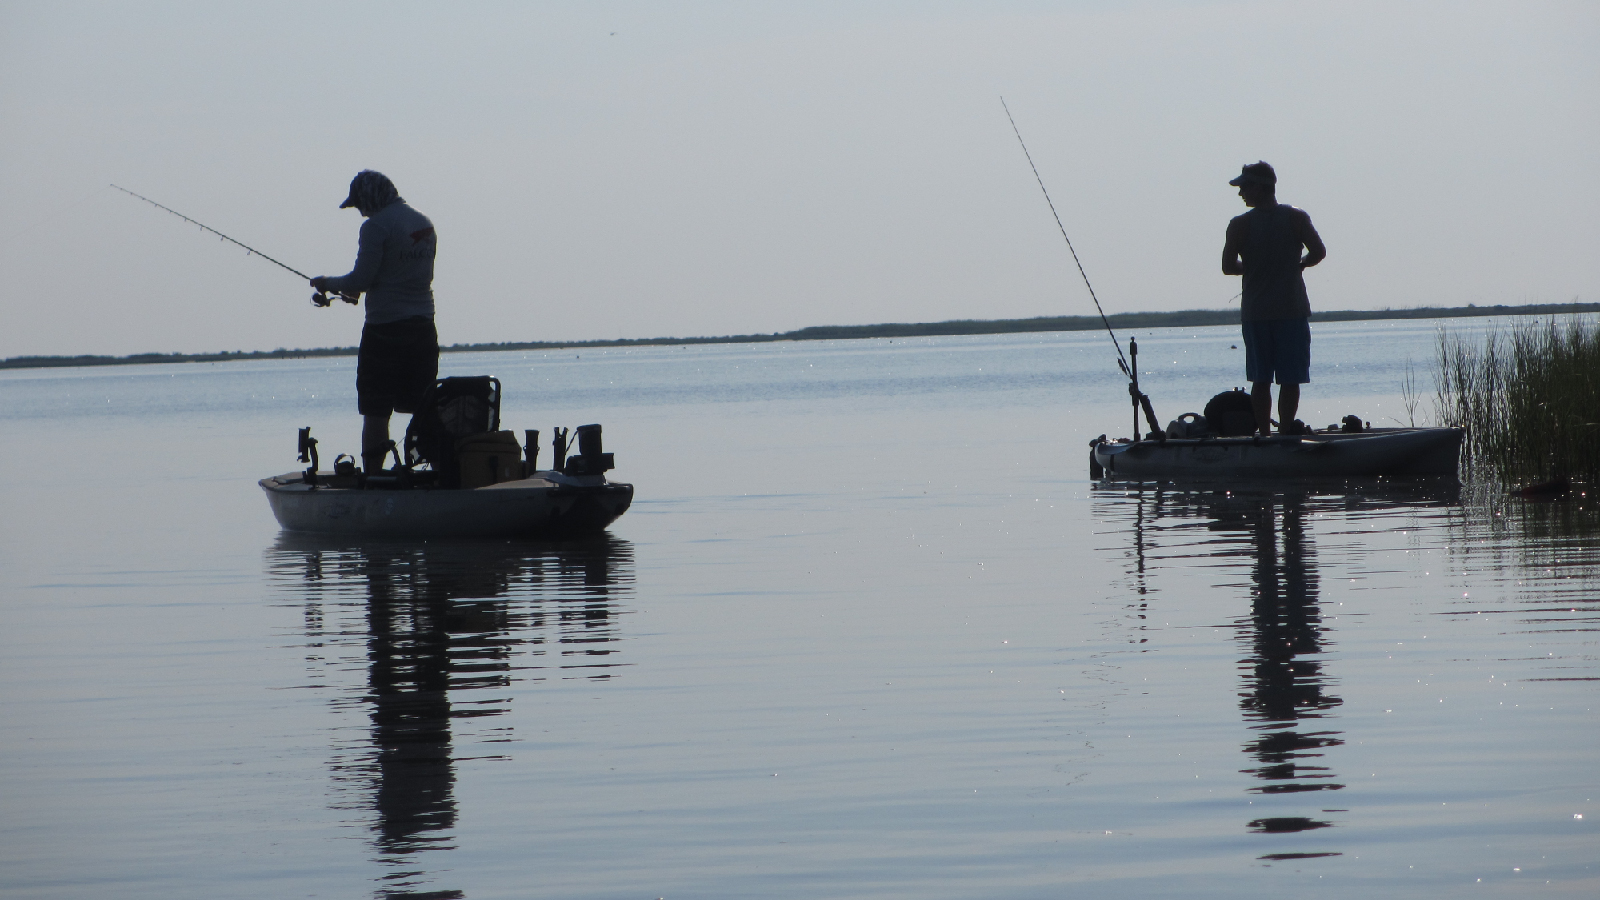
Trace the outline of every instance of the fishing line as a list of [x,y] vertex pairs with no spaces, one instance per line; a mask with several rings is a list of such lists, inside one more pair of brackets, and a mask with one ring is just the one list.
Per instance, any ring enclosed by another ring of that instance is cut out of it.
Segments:
[[1140,390],[1137,369],[1137,341],[1130,338],[1129,354],[1134,358],[1132,366],[1123,355],[1121,346],[1102,308],[1049,195],[1005,101],[1001,96],[1001,102],[1025,155],[1055,219],[1105,327],[1117,350],[1119,367],[1129,379],[1128,392],[1134,408],[1133,439],[1139,441],[1139,417],[1141,410],[1150,429],[1147,437],[1163,442],[1167,437],[1160,425],[1148,396]]
[[238,246],[250,253],[260,257],[309,281],[311,277],[237,240],[153,200],[111,183],[111,187],[135,197],[172,214],[198,227]]
[[1004,109],[1039,185],[1084,282],[1098,311],[1103,323],[1117,350],[1119,366],[1126,375],[1132,376],[1118,339],[1113,331],[1063,225],[1056,209],[1040,176],[1011,113],[1002,96],[1001,102]]
[[[249,253],[268,261],[310,282],[309,276],[229,236],[162,204],[115,184],[110,186],[150,204],[242,248]],[[320,290],[311,298],[314,305],[327,306],[333,299]],[[354,296],[340,292],[340,298],[354,305],[358,300]]]
[[79,207],[98,194],[97,187],[78,199],[63,206],[55,206],[53,214],[31,219],[27,223],[10,232],[0,233],[0,243],[11,244],[14,239],[27,232],[38,232],[42,226],[53,224],[71,214]]

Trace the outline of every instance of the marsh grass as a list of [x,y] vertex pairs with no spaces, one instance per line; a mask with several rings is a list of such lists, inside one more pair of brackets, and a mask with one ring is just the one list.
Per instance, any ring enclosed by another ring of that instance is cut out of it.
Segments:
[[1489,330],[1481,343],[1440,327],[1437,346],[1437,415],[1442,425],[1466,428],[1463,452],[1468,470],[1486,474],[1504,484],[1531,483],[1567,478],[1594,486],[1600,482],[1600,335],[1593,320],[1575,316],[1560,322],[1553,318]]
[[1409,356],[1406,361],[1405,374],[1402,383],[1402,400],[1406,412],[1409,427],[1417,427],[1417,412],[1420,405],[1421,397],[1418,390],[1416,375],[1412,361]]

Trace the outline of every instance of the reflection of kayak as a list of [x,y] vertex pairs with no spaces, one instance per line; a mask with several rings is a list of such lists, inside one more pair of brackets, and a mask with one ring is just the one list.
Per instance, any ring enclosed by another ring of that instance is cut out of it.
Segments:
[[301,471],[260,480],[279,525],[288,530],[350,536],[490,536],[535,535],[562,538],[600,532],[629,508],[634,493],[632,484],[608,482],[602,475],[571,475],[541,470],[525,478],[472,488],[437,488],[425,486],[381,488],[359,487],[354,476],[347,478],[319,471],[316,486],[307,484]]
[[1091,472],[1093,476],[1128,480],[1362,477],[1457,478],[1463,430],[1456,428],[1376,428],[1354,433],[1322,432],[1301,436],[1177,438],[1118,443],[1100,438],[1091,444]]

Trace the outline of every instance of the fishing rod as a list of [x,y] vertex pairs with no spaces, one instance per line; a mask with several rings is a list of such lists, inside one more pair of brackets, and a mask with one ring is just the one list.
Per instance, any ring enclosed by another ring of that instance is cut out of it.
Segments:
[[1137,344],[1135,339],[1130,338],[1129,353],[1132,357],[1132,364],[1124,357],[1120,343],[1101,306],[1079,258],[1022,137],[1008,106],[1001,96],[1002,106],[1050,209],[1075,263],[1117,352],[1119,368],[1130,379],[1129,392],[1134,408],[1134,440],[1139,440],[1139,415],[1141,408],[1154,437],[1158,440],[1165,439],[1165,433],[1159,425],[1149,397],[1139,390],[1137,368]]
[[[237,240],[162,204],[115,184],[110,186],[154,206],[242,248],[248,253],[262,258],[308,281],[311,277]],[[314,306],[323,307],[330,306],[334,298],[322,290],[318,290],[311,299]],[[348,303],[355,305],[358,301],[358,295],[339,292],[338,297]]]

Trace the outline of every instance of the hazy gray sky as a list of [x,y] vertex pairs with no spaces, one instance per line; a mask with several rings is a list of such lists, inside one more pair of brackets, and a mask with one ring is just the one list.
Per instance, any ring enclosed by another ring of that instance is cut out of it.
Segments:
[[444,343],[771,332],[811,325],[1093,313],[998,101],[1005,95],[1107,312],[1227,306],[1238,285],[1218,270],[1224,224],[1244,208],[1226,182],[1243,163],[1266,158],[1280,171],[1279,199],[1309,210],[1330,251],[1308,280],[1317,309],[1600,300],[1600,3],[1577,2],[1023,2],[657,3],[226,3],[0,2],[1,356],[352,345],[359,339],[359,309],[313,309],[295,277],[106,186],[113,181],[177,209],[311,274],[344,274],[353,262],[359,215],[336,207],[358,168],[382,169],[440,231],[435,288]]

